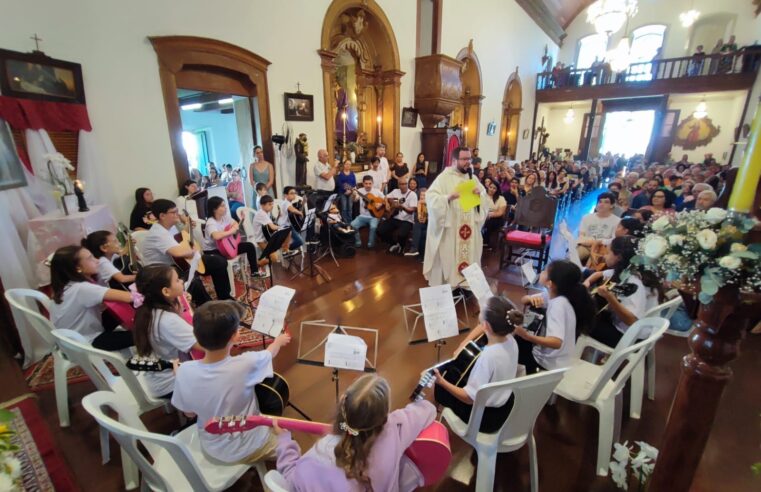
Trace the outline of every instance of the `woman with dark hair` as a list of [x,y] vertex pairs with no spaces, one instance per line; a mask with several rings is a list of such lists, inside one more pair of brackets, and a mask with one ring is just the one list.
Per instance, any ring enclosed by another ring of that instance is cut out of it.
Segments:
[[673,205],[673,195],[671,191],[661,187],[654,192],[650,198],[650,205],[643,207],[646,210],[650,210],[653,214],[652,219],[655,220],[664,215],[674,216],[675,212]]
[[417,181],[418,187],[421,188],[427,188],[428,165],[428,161],[425,160],[425,156],[422,152],[417,155],[414,171],[414,177]]
[[546,292],[530,296],[523,296],[522,303],[536,307],[546,307],[545,321],[537,332],[533,333],[520,326],[516,328],[515,333],[519,348],[519,363],[524,365],[528,374],[532,374],[540,370],[550,370],[570,366],[575,356],[575,342],[580,335],[590,333],[594,326],[595,306],[582,282],[582,273],[578,266],[567,260],[555,260],[540,274],[540,282],[547,288]]
[[546,190],[552,195],[556,195],[560,194],[560,187],[557,178],[557,173],[554,171],[550,171],[547,175],[545,186]]
[[653,216],[653,211],[643,208],[641,208],[634,211],[632,217],[640,221],[643,225],[649,223]]
[[[217,245],[217,241],[233,235],[237,234],[239,229],[239,223],[233,220],[226,214],[227,206],[224,200],[216,195],[207,200],[207,215],[203,248],[205,254],[222,256]],[[257,261],[256,248],[251,242],[240,241],[237,247],[237,254],[246,254],[251,270],[251,276],[258,278],[266,276],[266,271],[259,269],[268,262],[266,259]]]
[[489,240],[493,232],[500,230],[504,226],[506,217],[507,203],[503,196],[499,192],[499,188],[497,184],[488,177],[489,183],[484,185],[489,199],[489,209],[486,220],[482,229],[483,243],[485,247],[490,247]]
[[[597,288],[597,294],[608,303],[609,308],[601,313],[591,334],[593,338],[611,347],[615,347],[628,327],[657,305],[662,294],[660,280],[649,272],[641,272],[631,266],[630,262],[636,253],[637,239],[631,236],[622,236],[614,239],[611,243],[609,251],[605,257],[605,262],[609,269],[602,272],[601,276],[606,283]],[[630,284],[637,286],[631,295],[618,297],[607,288],[607,282]]]
[[120,350],[134,345],[132,332],[116,330],[116,323],[103,323],[103,301],[112,301],[128,303],[132,302],[132,296],[128,291],[111,289],[93,282],[98,270],[98,262],[87,248],[72,245],[59,248],[55,253],[51,261],[51,287],[53,295],[53,302],[50,310],[51,320],[56,329],[69,329],[79,333],[96,348],[104,350]]
[[130,215],[130,230],[148,230],[155,220],[151,212],[151,205],[153,201],[153,195],[151,189],[144,187],[135,189],[135,204]]
[[208,173],[209,181],[209,186],[218,186],[220,183],[220,177],[216,168],[212,166],[209,170],[209,175]]

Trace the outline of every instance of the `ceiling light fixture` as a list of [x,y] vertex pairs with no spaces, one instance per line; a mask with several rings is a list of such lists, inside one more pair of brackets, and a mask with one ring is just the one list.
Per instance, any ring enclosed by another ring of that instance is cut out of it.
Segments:
[[598,0],[587,8],[587,21],[594,26],[597,33],[610,35],[621,29],[627,19],[636,15],[638,9],[637,4],[637,0]]
[[570,108],[569,108],[564,117],[564,123],[567,124],[571,124],[575,119],[575,112],[572,107]]
[[194,103],[190,104],[186,104],[181,106],[181,109],[184,110],[189,111],[194,110],[201,109],[203,105],[200,103]]
[[708,113],[707,112],[707,106],[704,99],[697,105],[695,112],[694,110],[693,115],[693,117],[697,119],[702,119],[706,117]]
[[231,104],[234,102],[233,98],[225,98],[217,101],[219,105],[222,105]]
[[681,24],[684,28],[688,28],[693,25],[700,15],[699,11],[692,9],[688,10],[679,14],[679,19]]

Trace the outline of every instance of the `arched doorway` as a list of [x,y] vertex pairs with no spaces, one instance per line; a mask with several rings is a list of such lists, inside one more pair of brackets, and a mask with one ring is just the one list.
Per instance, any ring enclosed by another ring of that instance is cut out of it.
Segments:
[[404,73],[400,69],[399,55],[396,40],[391,25],[383,11],[374,0],[334,0],[329,7],[324,18],[319,54],[322,60],[326,135],[326,143],[341,154],[355,152],[357,162],[361,162],[369,156],[372,147],[382,143],[388,147],[388,155],[399,150],[400,116],[400,80]]
[[472,39],[468,47],[461,49],[456,58],[463,63],[460,76],[462,85],[461,103],[454,111],[450,122],[451,126],[460,125],[463,130],[463,144],[472,148],[478,146],[480,131],[480,124],[481,102],[484,98],[482,94],[482,85],[480,63],[477,56],[473,50]]
[[207,38],[188,36],[149,37],[158,58],[160,77],[178,186],[189,178],[188,160],[183,143],[183,130],[177,88],[223,93],[249,97],[255,102],[259,125],[256,132],[260,139],[256,143],[262,145],[266,160],[274,163],[274,149],[270,139],[272,135],[267,80],[267,68],[270,62],[254,53],[229,43]]
[[518,66],[510,76],[507,82],[502,104],[503,108],[501,125],[499,155],[515,161],[520,127],[520,114],[522,110],[522,91],[520,79],[518,73]]

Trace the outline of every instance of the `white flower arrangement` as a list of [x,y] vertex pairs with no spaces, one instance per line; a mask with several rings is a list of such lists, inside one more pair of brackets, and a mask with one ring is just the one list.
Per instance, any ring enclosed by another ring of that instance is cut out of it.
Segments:
[[13,492],[22,490],[21,471],[21,464],[14,454],[19,448],[12,443],[12,438],[15,433],[8,425],[16,416],[8,410],[0,409],[0,491],[5,492]]
[[658,449],[642,441],[635,442],[639,449],[639,453],[635,453],[634,446],[625,441],[623,444],[615,443],[614,448],[613,459],[610,463],[611,478],[620,489],[627,490],[629,486],[630,476],[636,478],[639,485],[639,491],[643,490],[646,485],[649,478],[653,471],[658,455]]
[[753,218],[728,214],[724,209],[712,208],[706,212],[698,211],[679,212],[675,217],[663,216],[650,225],[644,238],[639,243],[637,254],[631,261],[634,265],[653,272],[668,282],[680,281],[686,284],[700,285],[700,292],[698,297],[701,303],[708,304],[721,287],[735,285],[742,293],[761,292],[761,244],[742,244],[743,236],[755,226],[757,221]]

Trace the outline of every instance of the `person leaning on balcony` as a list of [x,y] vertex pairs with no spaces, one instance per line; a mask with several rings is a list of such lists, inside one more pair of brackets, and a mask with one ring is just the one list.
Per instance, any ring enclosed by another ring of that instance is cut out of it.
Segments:
[[697,76],[702,74],[704,63],[706,56],[703,45],[698,45],[695,52],[692,56],[689,66],[688,71],[688,76]]

